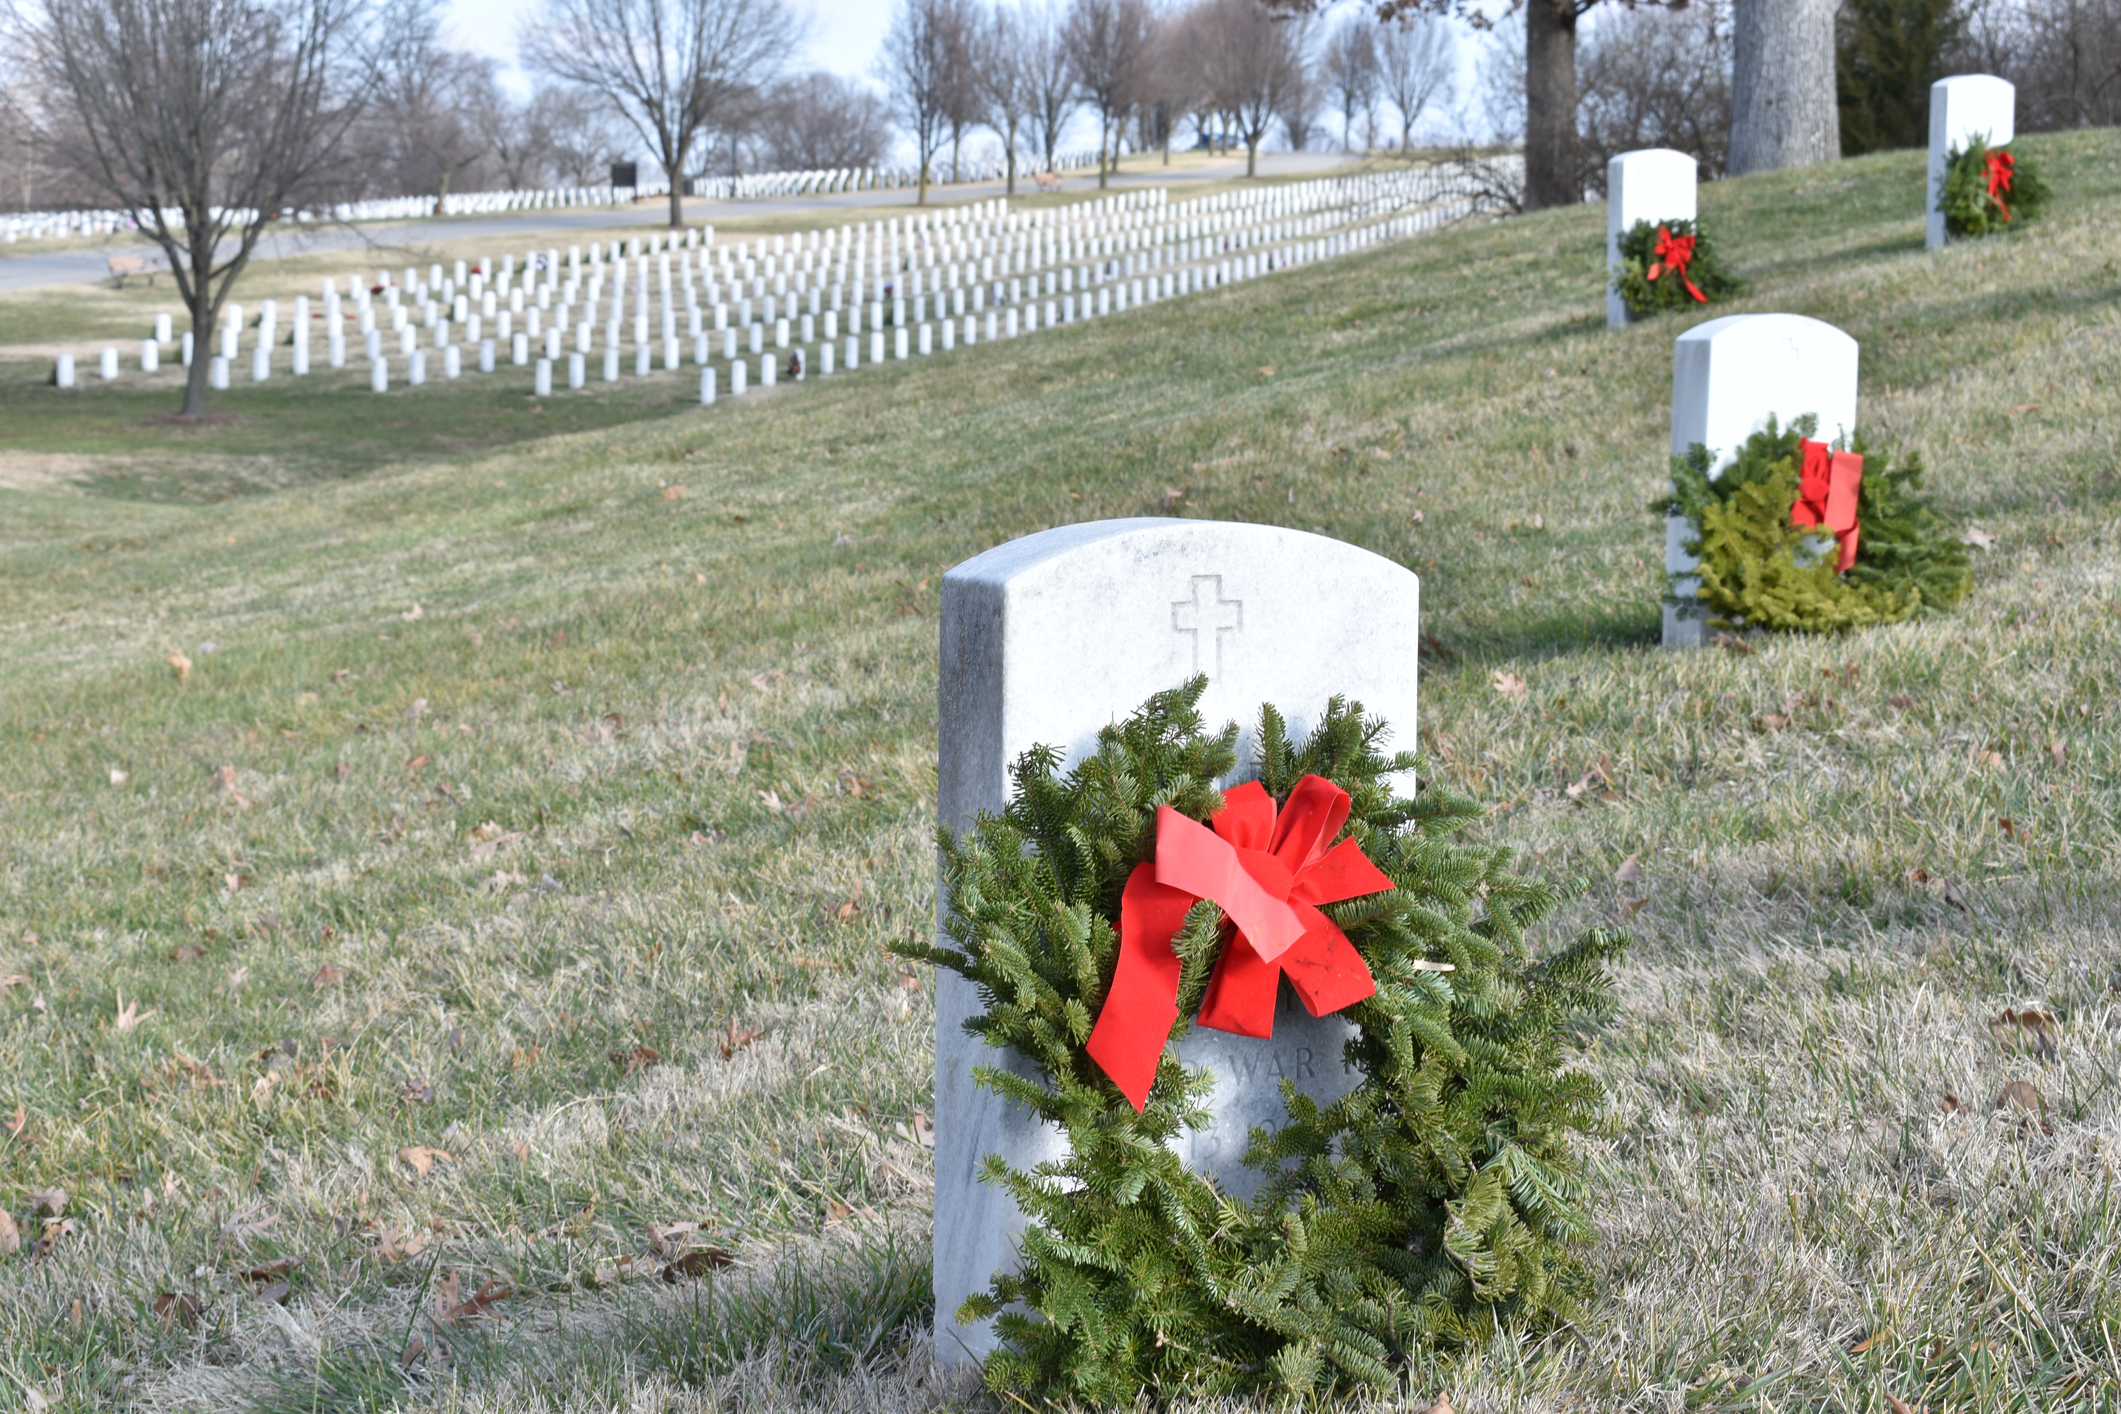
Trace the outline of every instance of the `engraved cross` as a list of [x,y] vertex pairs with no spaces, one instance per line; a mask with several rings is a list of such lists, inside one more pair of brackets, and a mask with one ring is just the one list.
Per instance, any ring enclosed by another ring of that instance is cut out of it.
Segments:
[[1196,575],[1190,579],[1190,598],[1172,603],[1173,630],[1192,636],[1194,672],[1207,672],[1213,679],[1222,676],[1225,642],[1242,629],[1242,600],[1222,598],[1222,577],[1218,575]]

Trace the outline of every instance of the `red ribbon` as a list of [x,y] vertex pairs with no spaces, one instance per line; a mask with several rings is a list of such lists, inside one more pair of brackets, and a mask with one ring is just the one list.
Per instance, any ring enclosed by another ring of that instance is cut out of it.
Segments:
[[1668,227],[1657,227],[1657,243],[1654,250],[1655,259],[1647,271],[1646,278],[1653,283],[1665,274],[1677,274],[1695,301],[1707,303],[1707,296],[1695,286],[1686,271],[1694,255],[1697,238],[1694,234],[1673,237]]
[[1853,453],[1833,451],[1828,444],[1808,439],[1799,439],[1802,458],[1799,494],[1790,514],[1794,526],[1822,526],[1834,534],[1840,548],[1835,573],[1844,573],[1855,563],[1859,534],[1857,515],[1863,458]]
[[1192,904],[1202,898],[1215,901],[1236,927],[1210,980],[1199,1023],[1205,1027],[1262,1038],[1270,1037],[1280,976],[1286,974],[1312,1016],[1329,1014],[1375,993],[1369,969],[1339,927],[1315,906],[1394,888],[1352,839],[1327,847],[1346,822],[1351,802],[1347,793],[1323,778],[1309,774],[1299,781],[1279,814],[1265,789],[1254,781],[1228,791],[1210,829],[1165,806],[1157,811],[1157,859],[1135,866],[1122,893],[1119,954],[1113,982],[1085,1049],[1140,1112],[1178,1010],[1176,1001],[1182,965],[1170,946]]
[[2014,159],[2009,152],[1990,150],[1986,157],[1986,179],[1988,196],[2001,212],[2005,222],[2013,220],[2012,214],[2004,198],[2011,190],[2014,173]]

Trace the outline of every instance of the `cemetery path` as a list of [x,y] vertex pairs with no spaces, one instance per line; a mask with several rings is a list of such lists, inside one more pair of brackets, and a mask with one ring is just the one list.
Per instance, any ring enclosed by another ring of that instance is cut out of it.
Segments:
[[[271,260],[335,250],[375,249],[396,255],[429,240],[519,239],[541,231],[607,230],[623,226],[657,227],[665,223],[667,206],[658,198],[629,207],[530,212],[270,233],[261,241],[254,260]],[[138,254],[152,246],[141,240],[116,240],[103,245],[0,255],[0,291],[89,283],[108,278],[107,259],[120,254]],[[710,223],[738,223],[748,219],[910,205],[904,188],[740,201],[686,201],[688,220]],[[1198,165],[1114,174],[1111,190],[1233,180],[1244,175],[1242,154]],[[1351,153],[1262,153],[1259,160],[1262,177],[1289,177],[1323,172],[1350,162]],[[943,205],[1004,196],[1004,183],[998,181],[931,188],[931,197]],[[1078,194],[1096,190],[1095,175],[1064,177],[1059,190]]]

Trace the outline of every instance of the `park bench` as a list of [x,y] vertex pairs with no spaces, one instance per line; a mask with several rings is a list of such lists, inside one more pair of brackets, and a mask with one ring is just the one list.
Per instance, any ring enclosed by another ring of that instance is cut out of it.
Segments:
[[109,257],[107,261],[108,273],[115,287],[123,288],[126,279],[133,275],[144,275],[152,287],[160,268],[143,256],[134,254]]

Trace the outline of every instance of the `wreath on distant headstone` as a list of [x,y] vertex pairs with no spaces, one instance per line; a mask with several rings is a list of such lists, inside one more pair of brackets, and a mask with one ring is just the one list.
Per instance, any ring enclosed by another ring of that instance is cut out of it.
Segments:
[[1659,222],[1639,221],[1619,239],[1620,262],[1613,277],[1613,286],[1635,318],[1723,301],[1738,293],[1742,284],[1723,268],[1714,242],[1698,221],[1681,219]]
[[[1533,955],[1524,929],[1556,908],[1563,893],[1510,872],[1510,850],[1460,839],[1480,808],[1437,784],[1399,799],[1389,777],[1418,768],[1413,755],[1380,753],[1385,724],[1335,697],[1308,738],[1294,743],[1273,706],[1261,709],[1256,781],[1218,791],[1236,765],[1237,726],[1206,734],[1196,706],[1207,680],[1199,676],[1100,732],[1097,753],[1063,774],[1056,749],[1036,746],[1013,765],[1014,801],[960,835],[940,834],[949,946],[902,945],[900,953],[952,969],[978,984],[984,1008],[966,1029],[1035,1062],[1036,1079],[981,1066],[977,1082],[1063,1131],[1070,1154],[1024,1171],[988,1154],[982,1169],[1027,1215],[1019,1266],[964,1303],[959,1321],[995,1319],[1002,1342],[984,1365],[990,1388],[1071,1404],[1126,1405],[1184,1394],[1388,1389],[1417,1345],[1480,1340],[1506,1318],[1532,1324],[1567,1316],[1588,1286],[1575,1249],[1587,1236],[1586,1187],[1569,1141],[1598,1122],[1602,1087],[1565,1064],[1572,1041],[1613,1007],[1605,969],[1626,935],[1597,929],[1545,958]],[[1320,1106],[1283,1080],[1284,1127],[1252,1130],[1245,1164],[1266,1177],[1249,1205],[1184,1166],[1166,1141],[1207,1123],[1213,1073],[1187,1070],[1163,1043],[1185,1035],[1190,1018],[1239,1031],[1262,1000],[1267,1028],[1284,971],[1314,1015],[1338,1008],[1356,1028],[1345,1059],[1363,1078],[1345,1098]]]
[[1673,494],[1652,504],[1653,511],[1681,516],[1691,524],[1684,548],[1700,559],[1697,570],[1671,576],[1675,603],[1687,579],[1699,578],[1693,597],[1706,607],[1713,627],[1825,632],[1896,622],[1956,605],[1972,587],[1968,548],[1924,497],[1921,458],[1870,450],[1860,438],[1846,446],[1813,440],[1817,418],[1806,414],[1783,430],[1773,418],[1741,447],[1735,460],[1711,478],[1712,453],[1700,443],[1672,459]]
[[1964,149],[1954,146],[1947,154],[1937,209],[1945,216],[1947,232],[1954,237],[1978,237],[2037,218],[2051,197],[2050,187],[2035,164],[2012,153],[2008,146],[1989,146],[1984,138],[1976,137]]

